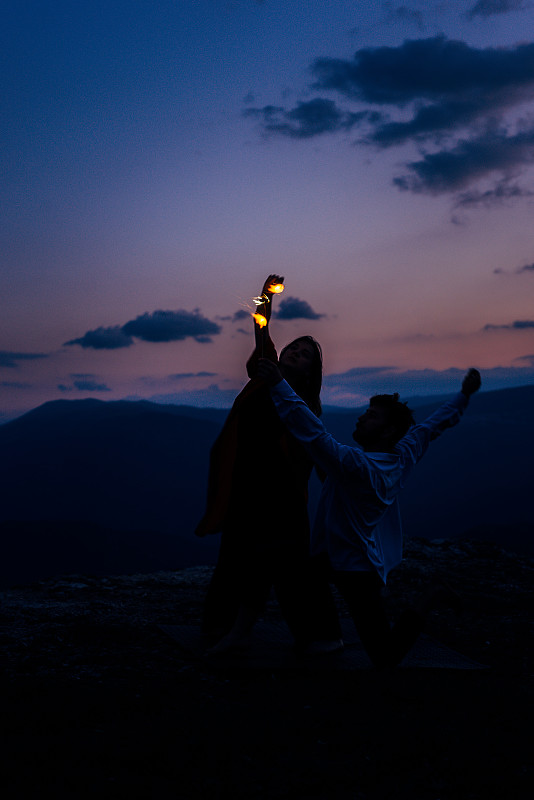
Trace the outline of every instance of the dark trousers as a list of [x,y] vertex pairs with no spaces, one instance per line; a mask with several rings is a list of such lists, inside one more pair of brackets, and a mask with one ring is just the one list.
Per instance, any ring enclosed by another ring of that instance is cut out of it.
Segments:
[[316,608],[315,612],[320,620],[324,608],[330,619],[333,600],[328,583],[333,583],[346,603],[361,641],[374,666],[378,668],[392,667],[399,664],[413,646],[423,628],[424,620],[422,615],[411,609],[404,611],[394,625],[390,626],[382,596],[383,582],[376,571],[337,571],[332,568],[326,554],[311,559],[316,588],[315,597]]

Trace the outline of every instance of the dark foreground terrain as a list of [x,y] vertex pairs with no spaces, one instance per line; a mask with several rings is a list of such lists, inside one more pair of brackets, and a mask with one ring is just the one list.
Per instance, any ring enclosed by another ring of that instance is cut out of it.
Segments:
[[[298,670],[286,671],[224,669],[207,660],[190,657],[158,629],[158,624],[197,624],[210,568],[108,578],[75,575],[3,591],[0,622],[2,653],[2,798],[115,798],[307,798],[463,800],[469,798],[528,798],[532,792],[532,611],[534,563],[480,542],[428,542],[417,540],[408,543],[405,562],[391,577],[387,593],[393,617],[438,572],[462,593],[467,607],[459,617],[445,610],[431,617],[428,633],[489,668],[484,670],[398,669],[386,674],[371,671]],[[278,619],[276,603],[270,603],[265,618]]]

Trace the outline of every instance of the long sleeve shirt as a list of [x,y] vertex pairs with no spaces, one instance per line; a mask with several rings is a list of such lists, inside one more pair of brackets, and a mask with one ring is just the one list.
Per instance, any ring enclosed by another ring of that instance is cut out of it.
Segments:
[[293,391],[285,380],[270,389],[276,409],[287,428],[304,446],[314,461],[326,474],[317,510],[312,536],[311,553],[315,554],[327,551],[334,570],[355,571],[375,569],[385,583],[388,572],[402,560],[402,529],[397,497],[414,467],[425,453],[431,441],[448,428],[458,423],[468,403],[468,398],[462,393],[440,407],[422,423],[413,426],[397,444],[392,453],[378,452],[367,452],[357,444],[350,446],[339,443],[328,433],[322,423]]

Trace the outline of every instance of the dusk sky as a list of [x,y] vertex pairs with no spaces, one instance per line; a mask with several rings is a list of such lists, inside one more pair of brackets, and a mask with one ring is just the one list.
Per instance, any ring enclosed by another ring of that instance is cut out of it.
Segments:
[[360,405],[374,392],[399,390],[404,397],[455,391],[466,367],[480,368],[486,390],[534,383],[534,4],[529,0],[415,1],[371,0],[48,0],[2,2],[1,242],[0,422],[54,398],[140,399],[228,407],[246,380],[245,363],[252,347],[252,300],[271,271],[285,276],[286,289],[277,299],[270,332],[279,348],[300,334],[311,333],[323,346],[325,371],[323,404]]

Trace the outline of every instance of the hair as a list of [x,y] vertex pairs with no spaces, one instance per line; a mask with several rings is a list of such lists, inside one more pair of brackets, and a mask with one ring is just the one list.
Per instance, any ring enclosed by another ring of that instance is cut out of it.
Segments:
[[411,426],[415,424],[413,417],[413,413],[409,408],[406,403],[399,401],[399,394],[395,393],[391,395],[385,394],[373,396],[370,400],[370,406],[378,406],[385,410],[388,417],[389,423],[395,427],[398,433],[397,441],[405,435]]
[[294,342],[304,341],[311,345],[314,352],[314,356],[309,376],[301,382],[299,381],[298,387],[293,387],[316,416],[320,416],[322,412],[322,408],[320,398],[320,394],[322,385],[323,363],[321,345],[310,335],[304,335],[296,338],[286,345],[280,352],[280,357]]

